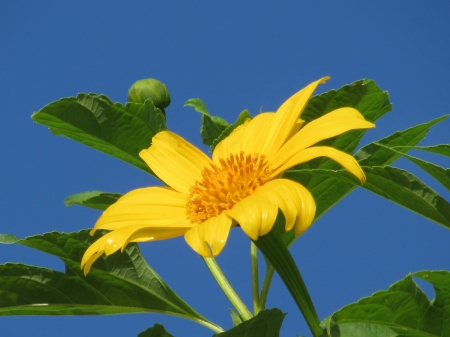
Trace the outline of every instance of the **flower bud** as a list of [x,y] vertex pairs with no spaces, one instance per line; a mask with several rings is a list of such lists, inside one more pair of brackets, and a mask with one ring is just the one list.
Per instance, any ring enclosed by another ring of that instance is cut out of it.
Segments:
[[128,101],[136,103],[143,103],[147,100],[151,100],[156,107],[160,109],[164,112],[164,108],[168,107],[171,101],[169,93],[165,85],[156,79],[149,78],[147,79],[139,80],[134,83],[130,88],[128,92]]

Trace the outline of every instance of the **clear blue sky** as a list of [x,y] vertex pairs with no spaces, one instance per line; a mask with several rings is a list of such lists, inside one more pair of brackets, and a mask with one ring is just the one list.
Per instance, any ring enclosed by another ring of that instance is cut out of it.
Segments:
[[[211,113],[233,122],[241,110],[248,109],[252,114],[275,109],[293,93],[314,80],[328,74],[332,79],[318,91],[327,91],[362,78],[373,78],[381,88],[389,91],[394,109],[377,123],[377,128],[368,132],[361,144],[384,137],[394,132],[449,113],[448,98],[450,71],[450,3],[443,1],[350,1],[282,2],[231,1],[223,2],[195,1],[95,1],[59,2],[5,1],[0,4],[0,85],[1,109],[0,138],[2,156],[0,170],[0,233],[9,233],[22,237],[54,230],[69,232],[93,226],[100,212],[79,207],[66,208],[63,201],[67,195],[94,189],[122,193],[140,187],[156,184],[156,180],[129,165],[67,139],[53,136],[46,128],[31,122],[30,115],[52,101],[82,92],[104,93],[114,101],[125,102],[128,88],[136,80],[148,77],[157,78],[166,84],[172,96],[172,104],[167,110],[169,128],[200,147],[200,115],[182,104],[191,97],[202,97]],[[359,188],[326,214],[294,244],[292,252],[305,279],[321,319],[343,306],[387,287],[410,272],[426,269],[450,269],[450,231]],[[150,264],[182,298],[207,317],[225,328],[231,327],[228,303],[201,260],[181,238],[140,245]],[[155,315],[126,315],[98,317],[0,317],[1,336],[134,336],[156,323],[161,323],[176,337],[213,335],[206,328],[178,318]],[[237,290],[250,305],[249,241],[239,229],[235,229],[218,261]],[[309,333],[296,307],[277,276],[268,300],[268,307],[279,307],[287,313],[281,336]],[[62,262],[24,247],[0,246],[0,262],[22,262],[62,270]],[[448,121],[434,128],[422,144],[450,143]],[[448,199],[450,194],[416,169],[416,173]],[[450,168],[449,159],[431,156],[422,156]],[[407,162],[399,161],[396,166],[412,168]]]

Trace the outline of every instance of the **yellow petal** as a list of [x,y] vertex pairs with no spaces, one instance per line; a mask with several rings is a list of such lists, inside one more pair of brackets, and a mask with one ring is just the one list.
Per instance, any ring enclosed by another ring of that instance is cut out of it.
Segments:
[[284,164],[272,173],[271,177],[275,177],[289,168],[298,164],[306,162],[315,158],[324,156],[329,158],[335,161],[345,168],[348,171],[354,175],[363,183],[367,180],[363,171],[354,157],[350,155],[331,147],[319,146],[315,146],[317,147],[312,147],[299,152],[292,157]]
[[212,160],[216,165],[220,165],[219,157],[224,159],[228,158],[231,153],[235,154],[239,154],[241,150],[242,139],[246,133],[247,127],[251,120],[247,120],[243,124],[239,126],[227,137],[217,144],[213,151]]
[[272,201],[265,197],[255,194],[253,194],[240,201],[229,211],[226,212],[238,222],[244,232],[253,240],[257,240],[259,235],[260,236],[267,234],[272,228],[277,216],[278,208]]
[[310,84],[292,96],[280,106],[276,113],[275,117],[272,124],[265,137],[264,149],[263,149],[262,153],[266,154],[269,158],[277,152],[286,141],[311,97],[317,86],[324,83],[330,77],[324,77]]
[[341,134],[350,130],[372,128],[376,126],[372,123],[365,121],[363,116],[355,109],[351,108],[342,108],[333,111],[305,125],[301,130],[285,143],[279,151],[274,156],[271,163],[272,167],[276,168],[280,166],[288,160],[298,152],[322,140],[330,138]]
[[271,112],[266,112],[258,115],[251,121],[247,127],[246,131],[241,139],[242,146],[242,151],[247,154],[251,153],[266,154],[264,151],[267,135],[275,118],[275,113]]
[[131,191],[123,196],[114,204],[109,207],[98,220],[91,235],[98,229],[103,229],[114,230],[129,226],[139,225],[145,227],[169,227],[173,226],[190,228],[192,226],[186,218],[186,204],[188,196],[184,194],[167,187],[149,187]]
[[143,159],[156,175],[168,185],[180,192],[188,194],[190,186],[194,184],[196,180],[202,180],[201,172],[205,167],[209,167],[211,161],[205,154],[182,138],[174,133],[167,131],[162,131],[155,135],[152,140],[152,144],[149,149],[142,150],[139,155]]
[[291,138],[300,130],[302,126],[304,126],[305,121],[301,119],[298,119],[290,133],[287,139],[287,141]]
[[203,257],[211,257],[211,251],[213,256],[217,256],[222,250],[226,243],[229,231],[233,220],[224,213],[221,214],[211,218],[199,225],[195,226],[185,233],[185,240],[191,247],[195,251]]
[[129,242],[137,242],[159,240],[173,238],[185,234],[190,227],[184,226],[178,227],[175,225],[167,227],[151,228],[143,227],[139,225],[135,225],[133,226],[128,226],[118,229],[106,234],[93,243],[86,251],[82,259],[81,267],[84,268],[85,276],[89,271],[93,263],[103,254],[110,255],[121,249],[123,251]]
[[247,154],[252,153],[257,153],[262,154],[262,149],[264,145],[266,135],[275,115],[274,113],[261,113],[253,119],[246,122],[238,127],[226,138],[219,143],[215,148],[213,154],[213,161],[216,165],[220,164],[219,158],[223,159],[227,158],[232,154],[236,155],[242,151]]
[[315,216],[316,206],[315,202],[310,192],[302,185],[290,180],[284,179],[275,179],[258,188],[254,193],[265,197],[269,199],[281,209],[285,217],[285,230],[288,231],[292,229],[295,224],[295,234],[298,235],[304,232],[311,224]]
[[92,265],[104,252],[104,248],[108,233],[106,235],[102,237],[89,246],[88,248],[85,252],[82,258],[81,264],[81,268],[84,269],[84,275],[88,275],[87,274],[90,270]]

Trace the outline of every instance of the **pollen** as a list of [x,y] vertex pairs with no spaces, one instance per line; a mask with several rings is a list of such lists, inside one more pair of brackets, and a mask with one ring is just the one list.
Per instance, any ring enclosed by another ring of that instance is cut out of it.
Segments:
[[231,209],[236,203],[252,194],[258,187],[264,185],[269,179],[271,171],[265,155],[253,154],[246,154],[242,151],[240,154],[230,155],[227,159],[219,158],[220,165],[212,164],[202,170],[202,180],[197,182],[191,187],[186,207],[186,215],[191,223],[201,223],[214,216],[219,215],[223,212]]

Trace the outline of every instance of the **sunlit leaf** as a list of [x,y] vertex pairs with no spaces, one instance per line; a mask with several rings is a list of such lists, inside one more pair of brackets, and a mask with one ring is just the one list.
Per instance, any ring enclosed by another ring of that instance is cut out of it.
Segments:
[[159,132],[167,129],[164,114],[148,100],[144,103],[128,103],[124,106],[120,103],[113,103],[107,96],[81,93],[76,97],[63,98],[47,105],[31,116],[35,122],[48,126],[52,134],[65,136],[131,164],[147,172],[152,173],[148,166],[138,155],[141,150],[149,147],[153,136]]
[[13,235],[7,234],[0,234],[0,243],[7,244],[11,244],[15,243],[21,239]]
[[194,108],[194,110],[208,116],[210,116],[210,115],[203,101],[199,98],[191,98],[184,103],[184,107],[188,106]]
[[65,202],[66,206],[78,205],[86,207],[91,208],[102,210],[106,210],[109,206],[116,202],[122,195],[122,194],[97,191],[90,191],[88,192],[84,192],[72,195],[66,198],[64,202]]

